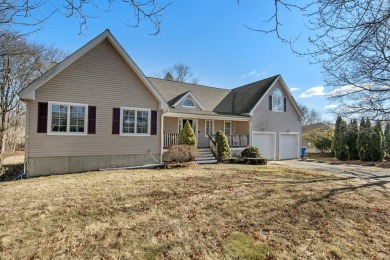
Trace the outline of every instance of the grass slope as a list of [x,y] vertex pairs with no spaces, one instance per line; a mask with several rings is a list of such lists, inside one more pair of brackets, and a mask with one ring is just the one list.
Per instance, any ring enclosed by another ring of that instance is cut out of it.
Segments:
[[69,258],[82,258],[181,259],[185,258],[204,259],[232,259],[295,258],[387,258],[390,254],[390,206],[389,191],[381,182],[368,184],[352,178],[300,170],[268,166],[264,167],[243,165],[212,165],[170,170],[143,170],[96,172],[30,179],[16,182],[0,183],[0,259]]

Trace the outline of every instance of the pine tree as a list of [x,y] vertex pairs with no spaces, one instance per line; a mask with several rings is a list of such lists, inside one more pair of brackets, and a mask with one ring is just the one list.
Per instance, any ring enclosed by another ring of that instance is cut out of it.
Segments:
[[359,160],[358,145],[358,141],[359,131],[358,124],[355,118],[349,124],[346,138],[348,149],[348,156],[350,160]]
[[372,138],[369,140],[371,141],[370,146],[371,159],[374,161],[382,161],[384,156],[384,144],[382,127],[379,121],[377,121],[377,122],[373,129]]
[[390,122],[387,122],[385,129],[384,136],[385,141],[385,145],[384,150],[385,148],[385,152],[390,158]]
[[183,144],[190,145],[194,147],[196,147],[196,144],[197,142],[195,134],[190,124],[187,120],[183,128],[179,133],[178,138],[178,144]]
[[337,142],[336,147],[337,147],[336,154],[336,158],[340,160],[348,160],[348,150],[347,137],[348,127],[347,123],[343,120],[341,118],[341,120],[339,123],[339,130]]
[[225,134],[221,131],[217,131],[216,135],[215,136],[216,143],[218,144],[218,151],[219,159],[222,160],[228,159],[231,155],[231,151],[230,147],[228,143],[228,140]]
[[370,146],[372,134],[372,130],[371,123],[367,117],[366,121],[363,117],[360,124],[358,142],[359,156],[361,161],[370,161],[371,159],[371,153]]
[[338,116],[336,122],[334,133],[334,134],[331,147],[332,152],[334,153],[337,158],[336,154],[338,150],[337,144],[338,146],[340,136],[339,132],[340,124],[342,120],[341,116]]

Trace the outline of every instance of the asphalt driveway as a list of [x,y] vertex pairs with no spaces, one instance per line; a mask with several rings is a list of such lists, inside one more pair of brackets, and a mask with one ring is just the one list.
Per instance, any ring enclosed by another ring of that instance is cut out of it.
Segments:
[[336,165],[325,163],[312,162],[296,160],[288,160],[284,161],[270,161],[269,163],[272,165],[276,165],[294,168],[306,169],[336,174],[340,174],[348,176],[353,176],[362,180],[366,182],[376,182],[381,185],[385,186],[390,190],[390,169],[387,169],[369,166],[353,165],[340,164]]

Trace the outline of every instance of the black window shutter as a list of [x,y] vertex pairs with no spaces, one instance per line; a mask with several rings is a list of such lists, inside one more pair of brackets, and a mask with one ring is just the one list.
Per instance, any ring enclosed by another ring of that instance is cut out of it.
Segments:
[[120,108],[113,108],[113,113],[112,130],[112,134],[119,134],[120,130]]
[[284,112],[286,112],[286,98],[284,98]]
[[157,111],[151,111],[151,135],[157,135]]
[[37,133],[47,133],[47,127],[48,121],[47,123],[48,109],[48,103],[44,103],[40,102],[38,104],[38,118]]
[[269,98],[269,110],[272,111],[272,95],[270,95]]
[[88,134],[96,134],[96,106],[88,106]]

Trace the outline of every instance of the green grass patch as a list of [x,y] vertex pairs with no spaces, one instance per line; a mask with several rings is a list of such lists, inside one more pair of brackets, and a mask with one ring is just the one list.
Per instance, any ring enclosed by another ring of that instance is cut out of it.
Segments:
[[228,258],[237,259],[259,260],[266,259],[271,257],[271,248],[268,244],[262,243],[242,233],[238,232],[233,232],[235,233],[230,234],[226,241],[223,249],[226,257]]

